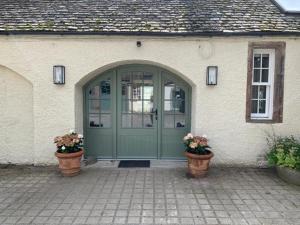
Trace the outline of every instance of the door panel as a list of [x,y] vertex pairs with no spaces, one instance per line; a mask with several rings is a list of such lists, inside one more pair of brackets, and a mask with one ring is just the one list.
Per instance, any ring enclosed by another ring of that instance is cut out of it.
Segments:
[[86,132],[85,139],[86,155],[101,158],[114,158],[115,146],[116,146],[114,137],[116,122],[114,118],[116,114],[115,99],[116,98],[115,83],[116,76],[114,71],[110,71],[93,81],[86,89],[85,95],[86,111],[85,110],[86,119],[85,128]]
[[183,158],[184,147],[182,143],[182,139],[185,134],[190,131],[190,107],[189,103],[190,101],[189,97],[190,93],[189,87],[185,83],[166,72],[162,72],[162,96],[161,100],[162,110],[162,130],[161,149],[161,153],[160,158],[171,159],[178,159]]
[[158,106],[157,104],[158,96],[157,97],[158,81],[157,70],[151,67],[143,66],[126,66],[128,67],[123,67],[117,70],[117,78],[118,90],[122,90],[118,94],[117,101],[118,108],[119,108],[117,117],[119,121],[117,127],[117,138],[118,142],[117,147],[117,158],[157,158],[158,140],[157,112],[156,110]]

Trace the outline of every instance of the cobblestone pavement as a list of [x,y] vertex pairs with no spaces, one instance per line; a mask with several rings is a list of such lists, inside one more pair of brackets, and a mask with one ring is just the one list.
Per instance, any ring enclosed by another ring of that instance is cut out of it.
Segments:
[[245,224],[300,225],[300,187],[289,185],[280,180],[273,171],[265,169],[223,168],[211,168],[209,176],[198,180],[186,177],[185,168],[161,168],[133,169],[101,168],[92,165],[84,167],[82,172],[79,176],[70,178],[62,177],[54,168],[40,168],[20,167],[4,168],[0,169],[0,225],[17,224],[104,224],[214,224],[234,224],[241,225]]

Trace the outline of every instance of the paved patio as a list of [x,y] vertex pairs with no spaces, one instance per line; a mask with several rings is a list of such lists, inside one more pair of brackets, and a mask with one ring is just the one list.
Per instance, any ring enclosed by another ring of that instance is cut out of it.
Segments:
[[273,171],[265,169],[225,168],[211,168],[209,177],[197,180],[186,178],[184,167],[170,168],[128,169],[120,169],[98,163],[84,167],[80,176],[70,178],[63,177],[53,168],[11,167],[0,169],[0,224],[115,224],[236,224],[240,225],[247,224],[295,225],[300,224],[300,188],[285,183],[277,178]]

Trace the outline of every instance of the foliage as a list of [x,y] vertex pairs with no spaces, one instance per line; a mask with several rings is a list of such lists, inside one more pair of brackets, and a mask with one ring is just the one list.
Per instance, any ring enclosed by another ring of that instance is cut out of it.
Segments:
[[293,136],[285,137],[277,137],[275,136],[271,138],[269,136],[267,139],[270,147],[270,151],[267,155],[268,163],[273,166],[287,167],[293,169],[300,170],[300,144],[299,140],[296,140]]
[[200,136],[193,136],[193,134],[189,133],[183,138],[184,144],[186,147],[186,151],[193,154],[202,155],[209,154],[209,150],[210,148],[207,144],[208,141],[206,135]]
[[55,137],[54,139],[54,143],[55,143],[57,148],[57,152],[62,153],[72,153],[80,151],[82,148],[83,139],[83,135],[79,134],[78,134],[72,130],[71,129],[69,133],[62,136]]

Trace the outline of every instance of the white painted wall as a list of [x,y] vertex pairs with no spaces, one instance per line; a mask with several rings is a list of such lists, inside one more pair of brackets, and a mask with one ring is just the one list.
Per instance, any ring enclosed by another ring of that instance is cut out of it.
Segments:
[[34,163],[34,158],[33,151],[34,147],[33,142],[33,107],[33,93],[32,84],[16,73],[0,65],[0,163],[14,163],[19,164],[21,163],[30,164]]
[[[22,159],[22,155],[30,153],[35,164],[55,164],[53,137],[63,133],[74,127],[82,133],[82,86],[88,81],[102,72],[118,65],[133,63],[144,63],[160,66],[184,78],[193,87],[192,120],[192,131],[198,134],[207,134],[215,155],[214,162],[220,164],[256,165],[256,158],[266,150],[265,132],[270,132],[273,128],[277,134],[286,135],[294,134],[300,136],[300,38],[259,38],[243,37],[211,38],[170,38],[91,36],[0,36],[0,65],[7,67],[31,82],[33,86],[33,131],[25,133],[35,140],[32,148],[22,147],[16,154],[7,156],[6,151],[0,151],[0,163],[14,162],[14,158]],[[248,41],[283,41],[287,42],[284,99],[284,112],[282,124],[250,124],[245,122],[247,65]],[[57,64],[66,66],[66,84],[62,86],[54,85],[52,81],[52,67]],[[218,85],[214,87],[205,86],[206,67],[210,65],[217,65],[219,69],[219,76]],[[142,40],[142,47],[136,48],[136,40]],[[0,91],[0,99],[8,100],[5,94]],[[16,134],[16,130],[12,130],[7,134],[12,137]],[[31,160],[22,160],[18,163],[29,163]]]

